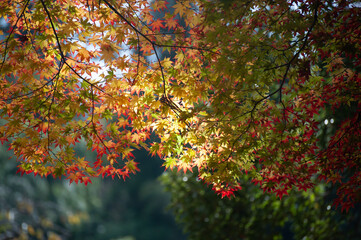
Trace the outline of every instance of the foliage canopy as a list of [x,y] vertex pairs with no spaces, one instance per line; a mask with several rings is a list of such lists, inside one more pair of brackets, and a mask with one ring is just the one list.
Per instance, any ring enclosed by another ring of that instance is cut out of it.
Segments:
[[[38,0],[12,1],[0,1],[0,16],[11,26],[0,44],[0,119],[0,142],[11,141],[11,148],[19,159],[19,172],[56,177],[64,175],[72,182],[88,183],[96,176],[127,177],[138,170],[132,154],[133,149],[142,147],[164,158],[166,167],[187,171],[197,167],[201,179],[212,185],[215,191],[227,196],[240,189],[240,175],[246,174],[265,191],[274,192],[281,197],[293,188],[307,190],[319,179],[334,183],[338,188],[338,197],[334,203],[348,210],[360,197],[361,106],[360,101],[361,77],[360,72],[361,12],[356,1],[287,0],[265,1],[223,1],[187,0],[174,2],[138,0],[71,0]],[[325,147],[320,146],[317,137],[322,122],[342,110],[344,117],[336,121],[337,127]],[[93,162],[75,156],[72,145],[84,140],[89,149],[97,152],[97,160]]]

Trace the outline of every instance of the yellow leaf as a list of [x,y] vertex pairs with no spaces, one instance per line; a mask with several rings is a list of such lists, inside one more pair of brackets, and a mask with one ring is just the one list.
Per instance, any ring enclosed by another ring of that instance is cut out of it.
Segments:
[[111,61],[114,56],[114,48],[110,45],[112,44],[108,44],[106,43],[101,45],[101,59],[105,61],[106,62],[107,62]]

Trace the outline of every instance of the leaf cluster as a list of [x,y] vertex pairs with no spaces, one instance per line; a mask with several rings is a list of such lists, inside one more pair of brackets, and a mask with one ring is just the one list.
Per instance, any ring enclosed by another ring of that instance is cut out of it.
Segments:
[[[213,185],[214,190],[224,196],[229,196],[242,188],[240,180],[245,173],[266,192],[274,192],[280,199],[293,189],[306,190],[314,186],[315,177],[340,185],[335,205],[347,210],[360,200],[360,83],[360,11],[353,0],[336,3],[315,0],[303,1],[179,1],[169,3],[165,1],[128,0],[120,1],[103,0],[98,2],[85,0],[65,1],[29,0],[21,2],[2,0],[0,15],[9,26],[0,43],[0,117],[3,121],[0,130],[0,142],[11,141],[11,148],[19,159],[19,172],[58,177],[65,175],[71,182],[89,184],[93,177],[102,176],[125,178],[139,170],[131,152],[139,147],[164,158],[166,167],[185,171],[197,169],[202,180]],[[350,117],[342,121],[325,148],[321,148],[317,136],[325,109],[332,109],[331,115],[346,105],[355,107],[350,109]],[[98,154],[95,162],[75,155],[72,147],[84,140],[89,148]],[[154,134],[159,141],[149,141]]]

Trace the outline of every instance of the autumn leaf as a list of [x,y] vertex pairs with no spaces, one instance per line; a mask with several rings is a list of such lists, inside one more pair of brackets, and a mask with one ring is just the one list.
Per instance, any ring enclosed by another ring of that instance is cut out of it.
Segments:
[[114,56],[114,51],[115,51],[113,47],[109,44],[105,43],[100,46],[101,52],[101,59],[107,62],[112,60],[112,59]]

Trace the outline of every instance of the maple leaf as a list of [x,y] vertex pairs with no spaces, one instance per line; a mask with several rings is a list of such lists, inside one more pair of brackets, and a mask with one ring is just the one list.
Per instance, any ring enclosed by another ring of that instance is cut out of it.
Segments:
[[168,28],[168,30],[175,29],[177,29],[178,25],[178,20],[173,18],[169,19],[166,21],[166,24]]
[[184,15],[186,6],[185,7],[184,3],[178,2],[173,6],[174,10],[174,14],[177,15],[178,13],[181,18]]
[[70,183],[75,182],[77,185],[78,183],[79,182],[83,182],[83,180],[84,174],[83,174],[79,172],[74,172],[76,173],[70,173],[68,177]]
[[88,183],[92,183],[91,179],[89,177],[86,177],[82,178],[82,180],[85,186],[86,184],[86,187]]
[[164,21],[160,19],[156,19],[158,20],[153,21],[150,25],[153,31],[158,31],[163,28],[164,28],[164,27],[163,23]]
[[114,56],[114,53],[115,51],[111,44],[104,43],[106,44],[102,44],[100,48],[101,48],[101,59],[105,61],[106,62],[111,61]]
[[166,169],[170,168],[171,170],[175,167],[177,163],[177,159],[176,158],[168,157],[170,158],[166,158],[165,163],[163,165]]
[[91,56],[90,52],[88,52],[90,51],[84,48],[80,48],[78,49],[77,50],[77,54],[79,54],[79,57],[81,61],[89,61]]
[[[178,173],[181,170],[183,170],[184,174],[185,173],[188,171],[193,172],[192,166],[189,163],[181,161],[179,162],[177,162]],[[172,168],[172,165],[168,166],[171,168]]]
[[147,56],[151,55],[154,49],[154,47],[152,45],[148,44],[144,44],[143,46],[142,44],[141,50],[145,56]]

